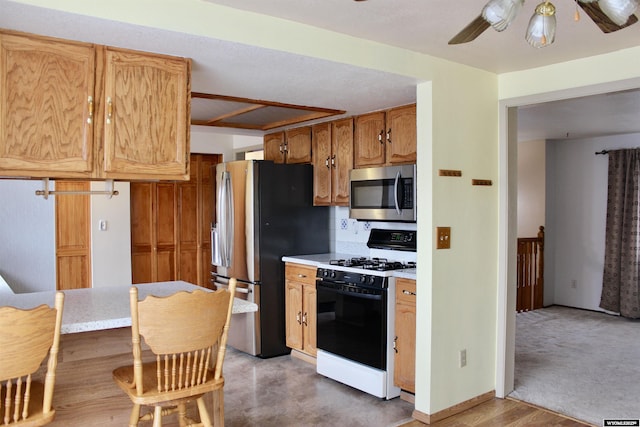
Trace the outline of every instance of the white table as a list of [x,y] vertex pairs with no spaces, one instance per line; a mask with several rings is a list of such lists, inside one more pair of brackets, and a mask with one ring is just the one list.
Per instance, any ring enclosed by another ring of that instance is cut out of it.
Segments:
[[[130,286],[114,286],[112,287],[92,288],[65,290],[65,300],[63,314],[62,334],[101,330],[131,326],[131,320],[129,304],[129,292]],[[17,294],[0,293],[0,306],[12,306],[23,309],[32,308],[42,304],[53,306],[55,291],[50,291]],[[167,296],[179,291],[187,291],[202,290],[210,292],[210,290],[182,281],[172,281],[141,284],[136,284],[139,291],[139,299],[144,299],[147,295],[162,296]],[[233,313],[244,313],[258,311],[258,305],[234,297]]]

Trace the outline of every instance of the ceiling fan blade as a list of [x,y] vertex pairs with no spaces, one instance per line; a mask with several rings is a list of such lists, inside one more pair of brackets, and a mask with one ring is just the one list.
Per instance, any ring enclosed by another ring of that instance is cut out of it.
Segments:
[[579,1],[579,5],[604,33],[611,33],[627,27],[637,22],[638,18],[632,14],[624,25],[620,26],[613,22],[601,9],[597,2],[583,3]]
[[480,15],[476,18],[451,39],[448,43],[449,45],[460,44],[470,42],[474,40],[487,29],[490,27],[490,24]]

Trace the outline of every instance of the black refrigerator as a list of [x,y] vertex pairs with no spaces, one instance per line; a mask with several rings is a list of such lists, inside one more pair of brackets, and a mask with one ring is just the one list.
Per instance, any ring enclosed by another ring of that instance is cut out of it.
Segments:
[[257,312],[236,314],[232,316],[228,339],[228,345],[244,352],[264,358],[286,354],[290,352],[285,343],[285,305],[284,264],[281,259],[284,255],[302,255],[329,252],[330,232],[328,207],[313,206],[313,170],[310,164],[276,164],[270,161],[256,160],[221,163],[216,166],[216,217],[211,228],[213,275],[214,284],[217,288],[226,286],[230,277],[237,278],[237,297],[256,303],[259,307]]

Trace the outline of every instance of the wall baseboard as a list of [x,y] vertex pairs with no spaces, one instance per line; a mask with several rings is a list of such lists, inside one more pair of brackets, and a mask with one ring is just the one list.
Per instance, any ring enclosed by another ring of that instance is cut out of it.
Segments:
[[462,402],[433,414],[427,414],[414,409],[412,416],[415,419],[426,424],[431,424],[449,417],[464,411],[485,402],[495,398],[495,390],[491,391]]

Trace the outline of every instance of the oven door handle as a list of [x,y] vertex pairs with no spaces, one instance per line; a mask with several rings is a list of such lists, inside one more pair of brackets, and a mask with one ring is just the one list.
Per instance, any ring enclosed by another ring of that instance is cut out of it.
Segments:
[[373,294],[357,293],[346,291],[328,286],[323,285],[320,281],[317,284],[317,290],[321,289],[324,291],[338,294],[351,296],[355,298],[373,300],[382,300],[383,296],[384,290],[377,294]]

